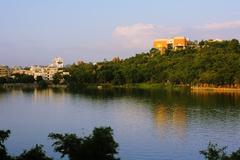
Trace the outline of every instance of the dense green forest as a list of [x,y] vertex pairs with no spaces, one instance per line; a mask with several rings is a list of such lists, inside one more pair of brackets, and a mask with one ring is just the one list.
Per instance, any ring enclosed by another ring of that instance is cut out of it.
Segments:
[[[164,54],[160,54],[159,50],[153,48],[147,53],[136,54],[135,56],[123,60],[105,61],[96,64],[88,63],[81,63],[77,65],[74,64],[65,69],[70,72],[71,77],[65,77],[65,82],[70,86],[74,87],[86,84],[107,84],[118,85],[140,83],[157,83],[179,85],[179,84],[186,85],[197,85],[210,84],[218,86],[238,86],[240,83],[240,45],[238,40],[234,39],[229,41],[200,41],[197,45],[188,47],[184,50],[166,50]],[[62,77],[56,76],[57,79]]]

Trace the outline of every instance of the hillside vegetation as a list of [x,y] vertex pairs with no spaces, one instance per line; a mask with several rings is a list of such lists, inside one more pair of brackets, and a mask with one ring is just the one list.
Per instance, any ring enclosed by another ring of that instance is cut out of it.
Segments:
[[74,64],[67,68],[71,75],[71,77],[65,78],[68,85],[74,87],[86,84],[109,84],[118,85],[138,83],[157,83],[179,85],[205,85],[226,86],[237,87],[240,83],[240,48],[239,41],[235,39],[228,41],[215,42],[205,41],[201,41],[196,47],[189,47],[184,50],[179,50],[175,51],[171,50],[166,50],[162,56],[157,49],[152,49],[146,53],[136,54],[135,56],[122,60],[108,61],[100,62],[96,64],[88,63],[81,63],[77,65]]

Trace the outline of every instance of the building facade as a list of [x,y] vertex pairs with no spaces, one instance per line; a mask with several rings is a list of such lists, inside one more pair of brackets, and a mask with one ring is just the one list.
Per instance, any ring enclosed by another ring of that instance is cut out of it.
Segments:
[[158,39],[154,40],[154,42],[153,47],[160,50],[161,52],[162,55],[166,49],[172,49],[176,50],[181,49],[185,49],[187,47],[188,43],[189,40],[185,37],[175,37],[171,39]]
[[64,62],[62,58],[60,57],[56,57],[55,59],[54,57],[52,64],[48,65],[51,67],[62,68],[64,67]]
[[0,77],[8,77],[10,73],[10,71],[9,67],[4,65],[0,65]]
[[35,65],[30,67],[30,69],[25,69],[19,68],[13,69],[12,74],[24,74],[31,75],[35,78],[33,79],[37,79],[37,77],[41,77],[45,80],[53,80],[53,76],[57,73],[59,73],[63,75],[69,75],[69,73],[68,72],[64,72],[62,68],[64,67],[63,59],[59,57],[55,58],[54,57],[53,63],[47,66],[41,66]]

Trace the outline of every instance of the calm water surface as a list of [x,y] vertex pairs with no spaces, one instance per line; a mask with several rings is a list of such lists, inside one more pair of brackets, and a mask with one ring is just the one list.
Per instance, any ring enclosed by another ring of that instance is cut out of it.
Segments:
[[72,93],[62,90],[19,90],[16,89],[12,90],[0,90],[0,129],[10,129],[12,133],[6,144],[9,152],[15,155],[21,153],[23,149],[29,148],[36,144],[43,144],[45,149],[50,156],[60,159],[58,154],[53,152],[51,145],[52,141],[47,138],[48,134],[52,132],[64,133],[69,132],[77,133],[79,135],[87,135],[92,131],[94,127],[103,126],[111,126],[114,130],[114,134],[116,141],[120,144],[119,155],[122,160],[194,160],[203,159],[199,154],[199,150],[205,149],[209,141],[216,142],[222,146],[227,145],[229,151],[236,150],[240,145],[239,136],[240,138],[240,93],[234,93],[223,94],[217,93],[193,93],[181,91],[177,92],[169,92],[158,90],[153,91],[135,90],[88,90],[77,93]]

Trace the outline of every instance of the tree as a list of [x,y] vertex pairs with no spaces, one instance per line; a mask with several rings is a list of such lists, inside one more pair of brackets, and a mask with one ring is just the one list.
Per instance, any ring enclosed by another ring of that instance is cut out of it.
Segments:
[[114,75],[113,74],[117,68],[115,63],[113,62],[105,62],[105,63],[101,68],[97,70],[96,75],[97,73],[97,80],[101,83],[109,83],[114,79]]
[[14,80],[15,83],[34,83],[35,80],[33,76],[32,75],[20,74],[15,74],[14,77],[15,77]]
[[55,73],[57,74],[54,74],[53,78],[53,82],[55,85],[60,84],[60,82],[62,79],[63,78],[61,74],[59,73]]
[[36,78],[37,84],[38,84],[40,88],[46,88],[47,86],[47,82],[41,77],[43,76],[37,76],[37,80]]
[[0,84],[3,84],[7,82],[7,77],[0,77]]
[[207,160],[222,160],[226,157],[226,153],[225,151],[226,147],[220,148],[219,149],[217,144],[215,144],[209,143],[207,150],[204,150],[200,151],[200,155],[201,153],[205,158]]
[[160,55],[160,50],[155,48],[152,48],[149,52],[150,54],[154,56],[159,55]]
[[238,151],[232,152],[230,156],[225,159],[227,160],[239,160],[240,158],[240,149],[236,150]]
[[26,149],[20,156],[14,157],[12,157],[8,155],[6,148],[4,144],[4,142],[8,139],[11,132],[10,131],[10,130],[5,131],[1,130],[0,131],[0,159],[3,160],[52,160],[52,158],[47,157],[45,154],[45,153],[42,148],[44,147],[41,145],[37,145],[33,148],[28,151]]
[[208,148],[205,150],[200,151],[200,154],[202,154],[206,160],[239,160],[240,158],[240,149],[236,150],[238,151],[233,152],[229,155],[227,155],[226,150],[227,147],[223,147],[221,148],[217,146],[219,145],[215,144],[209,143]]
[[48,157],[45,155],[45,150],[44,152],[42,148],[44,147],[41,145],[36,145],[35,147],[29,150],[30,151],[25,150],[20,156],[16,157],[16,160],[52,160],[52,158]]
[[11,158],[7,153],[6,148],[4,144],[5,140],[6,141],[10,134],[10,130],[5,131],[1,130],[0,131],[0,154],[1,160],[11,160]]
[[205,44],[205,42],[203,40],[199,42],[199,46],[202,48]]
[[117,151],[118,145],[115,141],[113,137],[113,130],[109,127],[103,128],[105,127],[101,127],[99,128],[95,128],[93,131],[92,135],[91,135],[84,137],[79,137],[78,138],[76,134],[57,134],[53,133],[49,134],[49,136],[53,141],[54,139],[53,147],[54,145],[54,150],[61,153],[63,157],[67,155],[68,156],[70,160],[116,160],[118,159],[114,156],[118,153]]
[[115,71],[114,74],[113,84],[116,85],[121,85],[125,83],[125,79],[123,75],[122,71],[118,70],[119,71]]
[[238,40],[236,39],[232,39],[229,43],[229,49],[233,52],[240,53],[240,45]]

